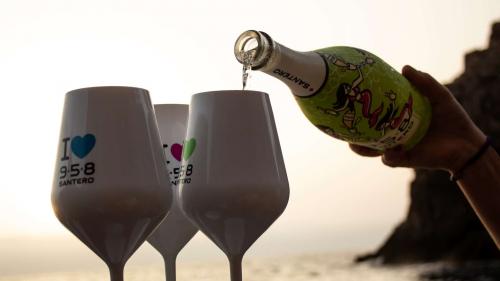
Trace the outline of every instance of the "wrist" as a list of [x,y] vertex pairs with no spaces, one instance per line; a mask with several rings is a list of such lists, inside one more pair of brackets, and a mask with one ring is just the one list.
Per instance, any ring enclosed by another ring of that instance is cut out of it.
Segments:
[[492,140],[488,137],[487,136],[485,140],[483,143],[475,153],[469,158],[467,160],[464,164],[457,169],[454,170],[450,172],[450,180],[452,181],[456,181],[462,178],[467,170],[474,166],[475,163],[479,161],[492,145]]
[[462,136],[459,142],[455,145],[455,149],[452,150],[450,160],[445,168],[451,175],[453,175],[460,171],[467,163],[467,162],[477,154],[487,140],[487,136],[478,129],[474,128],[473,132],[467,137]]

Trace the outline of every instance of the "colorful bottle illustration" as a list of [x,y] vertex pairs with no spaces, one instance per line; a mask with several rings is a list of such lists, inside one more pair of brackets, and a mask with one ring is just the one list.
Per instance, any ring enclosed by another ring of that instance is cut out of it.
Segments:
[[238,61],[244,65],[244,69],[259,70],[283,81],[291,90],[299,106],[307,118],[318,128],[329,135],[348,142],[380,150],[402,145],[405,149],[409,149],[419,142],[426,132],[431,119],[431,108],[427,98],[418,93],[410,83],[403,76],[382,60],[369,52],[356,48],[342,46],[325,48],[310,52],[296,52],[276,42],[264,32],[250,30],[241,34],[235,44],[235,55]]

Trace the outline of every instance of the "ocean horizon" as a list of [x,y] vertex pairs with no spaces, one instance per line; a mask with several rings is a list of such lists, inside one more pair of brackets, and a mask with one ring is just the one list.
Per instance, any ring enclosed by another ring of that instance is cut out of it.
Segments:
[[[438,264],[432,264],[397,266],[381,266],[376,263],[353,263],[355,254],[323,253],[319,254],[307,254],[260,258],[252,257],[243,261],[243,281],[273,281],[326,280],[349,281],[353,280],[374,281],[402,281],[419,280],[420,273],[436,268]],[[60,270],[52,272],[32,273],[18,273],[6,275],[0,274],[0,281],[65,281],[69,280],[76,281],[98,281],[109,280],[109,275],[104,265],[102,269]],[[177,281],[201,281],[230,280],[228,263],[221,261],[185,261],[177,263]],[[165,272],[162,262],[156,262],[149,265],[132,265],[125,268],[124,281],[165,280]]]

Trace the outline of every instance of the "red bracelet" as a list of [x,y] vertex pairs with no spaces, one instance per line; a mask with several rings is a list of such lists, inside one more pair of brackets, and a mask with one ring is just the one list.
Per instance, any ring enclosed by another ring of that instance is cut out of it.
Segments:
[[482,146],[480,148],[457,172],[451,174],[450,179],[452,181],[456,181],[462,178],[464,170],[467,168],[479,159],[486,151],[491,144],[491,138],[487,135],[486,140]]

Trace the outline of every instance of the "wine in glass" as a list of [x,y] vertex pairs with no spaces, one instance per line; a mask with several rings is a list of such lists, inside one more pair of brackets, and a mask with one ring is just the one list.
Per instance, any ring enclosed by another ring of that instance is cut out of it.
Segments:
[[55,214],[61,223],[102,259],[108,265],[112,281],[123,281],[123,268],[129,258],[167,214],[172,198],[169,180],[165,170],[165,160],[151,102],[147,90],[130,87],[95,87],[75,90],[66,94],[52,193],[52,203]]
[[194,236],[198,230],[185,215],[179,207],[178,198],[178,189],[181,172],[185,170],[181,165],[182,155],[183,141],[185,137],[189,109],[188,105],[182,104],[156,104],[154,108],[161,139],[166,157],[167,165],[167,171],[170,177],[173,197],[172,206],[168,214],[162,222],[150,236],[147,240],[162,256],[164,261],[167,281],[176,281],[176,257],[181,250],[189,241]]
[[[186,171],[181,178],[180,189],[181,207],[201,231],[205,234],[225,253],[229,260],[232,281],[242,281],[241,261],[245,252],[283,212],[287,204],[289,196],[289,186],[273,115],[268,95],[262,92],[250,91],[218,91],[197,94],[192,97],[186,139],[183,152],[183,165]],[[189,176],[186,169],[190,169]]]

